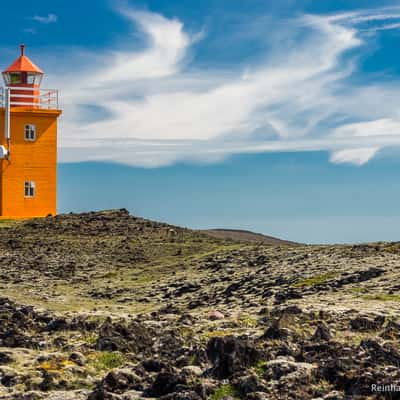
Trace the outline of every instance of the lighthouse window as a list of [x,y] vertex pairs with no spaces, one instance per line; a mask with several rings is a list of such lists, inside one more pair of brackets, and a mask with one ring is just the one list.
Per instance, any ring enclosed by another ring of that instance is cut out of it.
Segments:
[[12,84],[17,84],[21,83],[21,73],[17,72],[11,72],[9,76],[11,85]]
[[35,183],[32,181],[25,181],[25,197],[29,197],[30,198],[35,197]]
[[6,85],[9,85],[10,83],[10,78],[9,73],[3,73],[3,78],[5,82]]
[[41,74],[33,73],[28,73],[27,76],[27,84],[36,85],[40,85],[42,76]]
[[27,78],[27,84],[35,84],[35,74],[31,73],[28,73]]
[[25,132],[25,140],[28,141],[35,141],[36,139],[36,126],[32,124],[29,124],[25,125],[24,134]]

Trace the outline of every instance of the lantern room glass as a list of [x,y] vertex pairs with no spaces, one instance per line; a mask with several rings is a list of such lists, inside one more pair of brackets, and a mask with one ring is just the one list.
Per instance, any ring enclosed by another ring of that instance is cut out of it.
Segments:
[[39,73],[31,72],[26,73],[22,72],[5,72],[4,71],[3,76],[4,81],[7,86],[11,86],[14,84],[24,84],[38,86],[42,83],[41,82],[43,74]]
[[22,82],[22,76],[21,72],[7,72],[3,73],[3,78],[6,85],[21,84]]
[[27,81],[26,83],[30,85],[34,85],[39,86],[41,82],[42,78],[42,74],[36,73],[28,73],[27,76]]

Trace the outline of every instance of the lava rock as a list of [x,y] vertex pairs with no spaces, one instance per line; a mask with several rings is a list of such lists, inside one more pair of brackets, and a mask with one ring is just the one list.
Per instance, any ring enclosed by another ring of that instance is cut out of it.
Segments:
[[172,393],[176,391],[178,385],[186,385],[186,380],[182,376],[174,373],[168,372],[160,372],[157,376],[153,384],[147,392],[151,396],[156,397],[160,397]]
[[121,394],[129,390],[133,390],[138,391],[143,390],[142,379],[138,376],[132,371],[128,369],[120,369],[118,370],[114,370],[108,373],[95,390],[95,391],[91,393],[88,400],[96,400],[112,398],[111,394]]
[[321,322],[320,322],[317,327],[312,338],[313,341],[329,341],[332,337],[332,335],[329,328],[325,323]]
[[248,340],[232,336],[226,336],[224,337],[217,337],[210,339],[207,345],[207,355],[213,365],[212,372],[213,375],[218,378],[223,379],[230,377],[235,373],[241,371],[246,368],[256,364],[261,355],[260,351],[256,348],[254,343]]
[[132,352],[136,353],[142,351],[147,352],[151,349],[153,342],[152,338],[154,334],[147,328],[135,321],[133,321],[129,324],[123,321],[113,323],[111,319],[107,319],[99,330],[99,335],[96,344],[96,349],[102,351],[113,351]]
[[353,319],[350,321],[351,329],[357,331],[363,331],[376,330],[380,329],[383,325],[385,321],[385,317],[381,316],[378,316],[374,319],[373,320],[369,318],[361,316],[357,316],[357,317]]

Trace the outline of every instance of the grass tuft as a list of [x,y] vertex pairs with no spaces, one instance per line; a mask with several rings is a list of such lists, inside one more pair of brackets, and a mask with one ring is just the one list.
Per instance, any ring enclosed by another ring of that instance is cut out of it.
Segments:
[[338,274],[333,272],[332,273],[328,273],[320,275],[318,275],[298,281],[297,283],[293,284],[293,287],[296,287],[301,288],[307,286],[314,286],[325,282],[338,276]]
[[109,370],[120,367],[124,364],[126,360],[123,354],[122,354],[118,352],[103,352],[99,354],[97,358],[93,359],[92,364],[94,368],[98,371],[102,371]]
[[211,400],[221,400],[227,397],[238,398],[238,394],[234,387],[230,384],[225,384],[216,389],[216,390],[211,397]]

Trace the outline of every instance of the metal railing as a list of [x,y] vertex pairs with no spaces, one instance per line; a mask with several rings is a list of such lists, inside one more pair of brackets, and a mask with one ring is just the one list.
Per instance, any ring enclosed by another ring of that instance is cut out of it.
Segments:
[[0,88],[0,107],[5,107],[6,103],[7,89],[10,89],[10,104],[9,102],[10,107],[23,107],[41,109],[46,109],[50,110],[55,109],[59,109],[59,94],[58,90],[54,89],[46,89],[19,87],[8,87],[6,88]]

